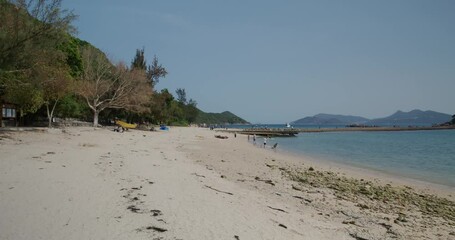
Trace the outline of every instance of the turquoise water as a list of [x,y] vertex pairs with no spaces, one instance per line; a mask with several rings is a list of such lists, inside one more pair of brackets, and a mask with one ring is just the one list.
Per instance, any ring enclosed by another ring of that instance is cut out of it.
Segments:
[[[322,159],[380,171],[402,176],[450,186],[455,186],[455,130],[440,130],[436,131],[413,131],[391,132],[338,132],[316,133],[300,133],[297,137],[283,138],[277,138],[267,142],[270,144],[278,143],[279,148],[292,152],[306,155],[318,159]],[[258,143],[262,143],[261,137]]]

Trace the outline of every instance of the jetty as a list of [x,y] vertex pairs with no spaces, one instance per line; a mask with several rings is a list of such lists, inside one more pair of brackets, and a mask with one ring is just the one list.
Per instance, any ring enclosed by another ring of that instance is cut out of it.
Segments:
[[449,125],[451,126],[443,126],[421,127],[414,126],[402,127],[352,127],[330,128],[259,128],[237,129],[217,129],[216,131],[241,134],[248,135],[253,135],[271,137],[294,137],[300,133],[312,133],[335,132],[355,132],[366,131],[370,132],[403,131],[413,131],[436,130],[455,130],[455,126]]

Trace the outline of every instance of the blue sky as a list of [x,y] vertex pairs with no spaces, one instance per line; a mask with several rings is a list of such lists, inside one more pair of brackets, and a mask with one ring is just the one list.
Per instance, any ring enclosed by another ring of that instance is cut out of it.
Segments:
[[211,0],[179,1],[123,0],[71,1],[67,0],[62,2],[65,8],[72,9],[80,18],[73,23],[78,29],[78,37],[90,42],[105,52],[115,60],[130,63],[137,49],[144,47],[149,63],[155,54],[170,74],[158,84],[157,89],[168,88],[172,93],[178,88],[185,88],[189,98],[195,99],[202,110],[210,112],[230,111],[254,123],[283,123],[319,113],[350,114],[373,118],[389,115],[398,110],[408,111],[414,109],[433,110],[451,114],[455,113],[454,95],[455,83],[455,1],[384,0],[380,1],[331,1]]

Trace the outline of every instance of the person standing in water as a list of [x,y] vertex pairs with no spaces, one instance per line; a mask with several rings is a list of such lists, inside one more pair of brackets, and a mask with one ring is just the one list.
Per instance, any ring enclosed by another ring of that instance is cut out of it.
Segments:
[[263,145],[264,143],[264,148],[266,148],[267,138],[268,137],[264,137],[264,141]]

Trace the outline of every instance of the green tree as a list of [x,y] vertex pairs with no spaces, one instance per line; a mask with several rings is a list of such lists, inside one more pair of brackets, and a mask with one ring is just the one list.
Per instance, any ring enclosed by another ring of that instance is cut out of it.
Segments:
[[182,104],[186,104],[187,102],[186,93],[185,89],[179,88],[176,91],[177,97],[177,101]]
[[89,111],[90,111],[84,102],[79,100],[75,94],[70,94],[66,95],[60,100],[56,110],[56,115],[60,117],[75,118],[80,118],[86,116]]
[[170,118],[169,109],[171,105],[171,104],[174,100],[174,97],[169,92],[167,89],[162,89],[161,92],[157,93],[154,94],[151,99],[150,109],[151,113],[150,114],[153,120],[157,123],[168,123]]
[[152,87],[155,87],[157,83],[159,83],[160,78],[165,77],[168,73],[166,69],[160,64],[159,65],[158,59],[155,54],[152,63],[152,65],[148,66],[147,71],[147,76],[150,81],[151,81]]
[[43,96],[43,92],[39,90],[39,88],[30,84],[14,85],[7,85],[5,90],[6,94],[5,97],[8,102],[12,102],[16,104],[18,109],[19,117],[21,119],[28,113],[33,113],[37,111],[44,103]]
[[136,54],[131,64],[131,68],[144,70],[145,72],[147,69],[147,65],[144,52],[144,48],[140,49],[138,49],[136,50]]
[[192,99],[190,99],[185,107],[185,115],[186,119],[190,124],[195,122],[200,111],[199,110],[197,107],[197,102]]
[[141,49],[136,49],[136,54],[131,63],[131,68],[144,70],[146,73],[147,78],[151,84],[152,88],[154,88],[161,78],[166,76],[168,74],[166,69],[160,64],[159,65],[158,59],[155,54],[151,65],[147,65],[147,62],[145,56],[145,49],[143,48]]

